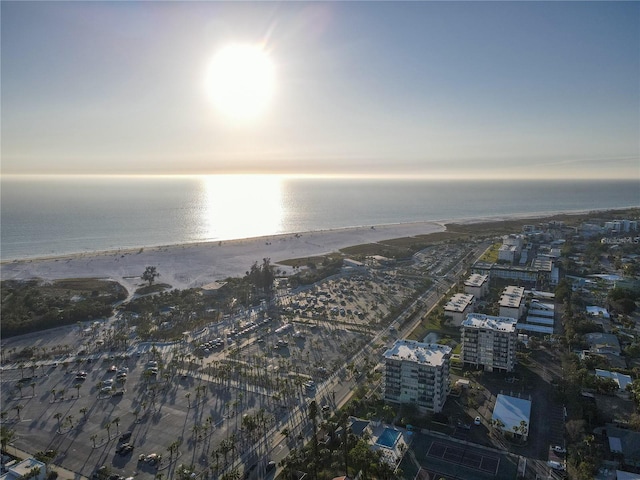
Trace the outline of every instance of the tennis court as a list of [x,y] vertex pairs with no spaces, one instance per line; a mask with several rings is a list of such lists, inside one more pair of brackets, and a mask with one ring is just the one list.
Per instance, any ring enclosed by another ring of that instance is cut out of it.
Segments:
[[500,461],[498,456],[481,453],[477,450],[466,447],[448,445],[438,442],[432,442],[427,452],[427,456],[442,459],[448,462],[460,465],[473,469],[482,471],[493,475],[497,474]]

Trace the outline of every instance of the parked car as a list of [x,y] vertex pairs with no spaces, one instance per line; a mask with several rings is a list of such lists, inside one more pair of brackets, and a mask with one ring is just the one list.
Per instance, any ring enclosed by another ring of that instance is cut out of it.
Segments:
[[276,462],[274,461],[269,461],[266,466],[265,470],[267,471],[265,472],[269,472],[275,469],[276,467]]
[[556,461],[548,461],[547,463],[549,467],[550,467],[554,470],[560,471],[564,471],[565,470],[565,466],[561,463]]
[[119,438],[119,442],[125,442],[131,438],[132,434],[132,432],[130,431],[122,434]]
[[566,449],[558,445],[555,445],[550,448],[556,453],[558,453],[562,454],[566,453]]
[[134,446],[129,443],[124,443],[120,445],[116,448],[116,453],[122,456],[124,456],[132,452],[134,448]]
[[476,416],[474,420],[474,424],[477,425],[481,425],[481,418],[480,416]]

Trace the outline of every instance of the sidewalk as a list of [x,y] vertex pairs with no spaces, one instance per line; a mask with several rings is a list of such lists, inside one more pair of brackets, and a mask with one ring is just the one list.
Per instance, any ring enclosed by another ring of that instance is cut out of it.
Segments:
[[[88,478],[59,466],[52,463],[47,464],[47,468],[58,473],[58,480],[88,480]],[[32,455],[24,451],[19,449],[12,445],[7,445],[7,453],[11,453],[13,450],[13,455],[23,460],[32,457]]]

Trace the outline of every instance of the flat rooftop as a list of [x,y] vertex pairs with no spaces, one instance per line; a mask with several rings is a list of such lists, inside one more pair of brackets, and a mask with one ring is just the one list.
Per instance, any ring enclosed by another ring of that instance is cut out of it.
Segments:
[[419,364],[433,366],[439,366],[443,364],[446,358],[450,356],[452,350],[449,346],[437,344],[428,344],[412,340],[400,339],[395,342],[393,346],[384,353],[384,358],[393,360],[413,362]]
[[479,274],[475,273],[477,274],[473,274],[468,277],[464,284],[465,286],[474,287],[480,287],[487,282],[489,278],[488,275],[483,275]]
[[467,294],[457,293],[451,298],[445,306],[446,311],[460,312],[464,312],[467,307],[473,303],[474,299],[474,294]]
[[515,332],[517,320],[509,317],[501,317],[475,313],[470,313],[462,323],[462,327],[468,328],[487,329],[503,332]]
[[525,290],[524,287],[511,286],[507,286],[502,293],[499,303],[500,307],[506,307],[519,308],[524,298],[524,294]]

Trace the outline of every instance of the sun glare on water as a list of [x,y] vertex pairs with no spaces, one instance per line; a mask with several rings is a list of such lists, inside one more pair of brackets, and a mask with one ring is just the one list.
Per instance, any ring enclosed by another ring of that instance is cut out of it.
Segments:
[[232,44],[225,47],[214,55],[209,66],[206,81],[206,86],[209,97],[218,111],[233,120],[250,120],[262,114],[268,105],[273,95],[275,78],[274,66],[268,54],[261,45]]
[[284,213],[282,185],[281,177],[268,175],[213,175],[201,177],[201,201],[203,206],[201,222],[202,230],[201,235],[208,240],[223,239],[235,239],[271,235],[275,234],[281,230]]

